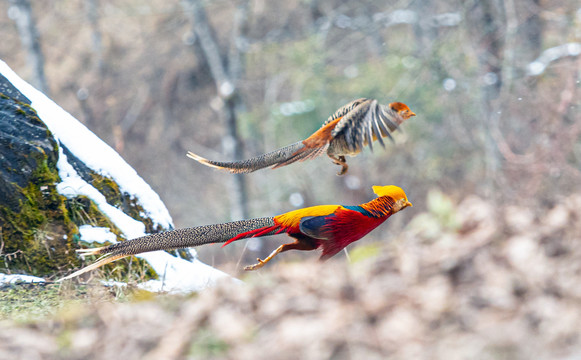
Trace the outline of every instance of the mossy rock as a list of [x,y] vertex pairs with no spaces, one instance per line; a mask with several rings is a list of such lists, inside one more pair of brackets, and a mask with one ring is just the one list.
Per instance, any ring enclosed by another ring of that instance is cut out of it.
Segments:
[[73,167],[82,179],[96,188],[99,192],[105,196],[107,203],[120,209],[126,214],[138,221],[142,222],[145,226],[146,232],[152,233],[169,229],[164,229],[160,226],[155,226],[151,219],[143,215],[145,212],[143,208],[137,201],[128,194],[121,191],[117,183],[111,178],[98,173],[87,166],[65,147],[63,149],[68,161]]
[[[57,192],[57,184],[61,182],[57,168],[60,145],[69,162],[81,177],[105,196],[107,203],[118,208],[134,219],[143,223],[148,233],[170,230],[153,223],[137,200],[121,190],[114,180],[96,172],[87,166],[65,147],[58,143],[50,131],[31,106],[31,102],[0,74],[0,271],[10,273],[17,272],[40,276],[59,276],[83,265],[75,250],[81,247],[79,229],[82,224],[108,228],[116,235],[119,242],[124,240],[122,233],[108,217],[104,215],[91,199],[83,195],[67,198]],[[144,260],[133,257],[124,259],[103,267],[104,276],[118,280],[144,280],[158,277]],[[176,257],[189,258],[189,253],[185,251],[171,251]],[[86,246],[103,246],[96,243],[90,243]]]
[[79,238],[77,226],[69,219],[64,197],[57,192],[56,185],[60,180],[56,166],[58,158],[58,145],[48,129],[28,103],[0,93],[0,160],[0,266],[7,272],[23,272],[40,276],[46,275],[79,265],[79,261],[74,252],[74,241]]
[[[100,211],[95,203],[86,196],[83,195],[72,198],[65,199],[65,204],[68,214],[69,219],[77,226],[86,225],[109,228],[109,230],[117,236],[118,240],[123,240],[122,232]],[[129,257],[107,265],[102,268],[103,277],[109,279],[114,279],[118,281],[126,281],[156,278],[157,274],[148,265],[144,260],[134,257]],[[93,243],[88,242],[87,245],[91,247],[97,247],[109,244]],[[87,258],[86,262],[90,263],[95,259]]]

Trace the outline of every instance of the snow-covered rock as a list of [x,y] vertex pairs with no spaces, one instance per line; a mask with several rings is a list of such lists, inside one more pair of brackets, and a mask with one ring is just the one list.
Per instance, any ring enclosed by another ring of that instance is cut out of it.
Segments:
[[[48,167],[53,166],[58,170],[53,179],[43,179],[46,183],[38,183],[33,186],[42,197],[43,192],[49,191],[56,208],[63,210],[55,212],[61,218],[65,215],[71,217],[63,220],[63,224],[73,224],[68,231],[59,232],[50,228],[53,219],[46,218],[37,225],[49,228],[44,234],[37,229],[28,229],[34,232],[33,237],[46,247],[46,258],[50,260],[54,245],[51,241],[58,237],[67,252],[71,254],[77,239],[89,242],[108,242],[139,237],[151,232],[173,229],[172,217],[158,195],[115,150],[106,144],[65,110],[16,75],[4,62],[0,61],[0,100],[6,100],[11,112],[37,122],[41,129],[45,128],[43,140],[59,145],[45,151],[41,148],[36,160],[43,166],[52,155],[57,164],[48,163]],[[148,262],[160,278],[141,285],[146,289],[169,291],[196,291],[213,284],[220,278],[228,278],[226,274],[202,263],[197,259],[195,250],[191,249],[181,255],[162,252],[147,253],[137,256]],[[76,258],[57,263],[59,269],[78,266],[80,262]],[[87,218],[87,211],[99,218],[100,226],[94,226]],[[12,247],[11,251],[26,258],[26,249]],[[0,211],[0,227],[5,222],[4,213]],[[32,273],[47,275],[45,270]],[[0,118],[5,117],[7,112],[0,112]],[[25,158],[30,154],[19,154]],[[75,209],[79,209],[79,214],[75,215]],[[0,160],[4,160],[4,156],[0,155]],[[5,129],[0,129],[1,136]]]

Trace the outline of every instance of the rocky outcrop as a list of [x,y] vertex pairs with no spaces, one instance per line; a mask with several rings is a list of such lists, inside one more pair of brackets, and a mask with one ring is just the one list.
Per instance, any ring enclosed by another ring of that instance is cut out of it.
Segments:
[[[147,232],[166,230],[146,216],[144,210],[135,198],[123,192],[113,180],[94,171],[56,140],[47,126],[38,116],[29,99],[0,74],[0,268],[7,273],[16,272],[42,276],[54,276],[82,265],[74,250],[78,248],[80,239],[79,226],[86,225],[107,228],[120,238],[121,232],[90,198],[84,195],[64,197],[56,189],[61,180],[57,167],[60,145],[68,161],[83,180],[103,194],[108,204],[120,209],[134,219],[143,223]],[[132,260],[132,267],[141,264],[141,260]],[[123,277],[124,270],[116,275]],[[149,276],[156,274],[149,269]]]
[[46,275],[68,267],[78,266],[79,262],[74,252],[74,242],[79,239],[77,225],[70,219],[66,198],[57,193],[56,185],[60,180],[56,167],[58,156],[58,145],[51,133],[30,106],[30,102],[0,74],[0,226],[2,230],[0,248],[0,266],[7,271],[23,271],[36,275]]
[[[173,229],[173,221],[165,205],[158,195],[116,151],[105,143],[70,114],[23,80],[0,59],[0,195],[0,271],[8,274],[16,272],[55,278],[78,269],[82,261],[75,254],[76,249],[87,246],[91,247],[138,237],[151,233]],[[88,275],[119,281],[134,281],[145,290],[184,293],[201,290],[229,276],[205,264],[198,259],[194,249],[183,249],[171,252],[155,251],[120,260]]]

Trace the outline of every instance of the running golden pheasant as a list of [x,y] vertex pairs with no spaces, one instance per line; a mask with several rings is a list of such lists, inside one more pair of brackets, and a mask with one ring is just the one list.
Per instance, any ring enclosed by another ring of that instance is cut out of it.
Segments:
[[335,164],[343,166],[338,175],[343,175],[348,171],[345,155],[356,156],[367,144],[373,151],[373,141],[378,140],[383,148],[385,147],[382,137],[388,137],[393,141],[389,131],[394,132],[404,121],[415,115],[408,106],[400,102],[391,103],[387,106],[379,104],[377,100],[362,98],[353,101],[339,109],[323,124],[321,128],[306,139],[277,150],[246,160],[227,162],[209,160],[189,151],[187,156],[205,165],[235,173],[248,173],[268,167],[277,168],[296,162],[314,158],[326,152]]
[[373,191],[378,197],[371,201],[357,206],[321,205],[291,211],[278,216],[236,221],[227,223],[174,230],[150,235],[99,248],[76,250],[84,255],[103,255],[98,261],[62,279],[69,279],[124,257],[152,251],[184,248],[213,243],[225,243],[224,246],[234,241],[246,238],[259,237],[284,233],[295,239],[294,242],[281,245],[264,260],[258,259],[258,264],[247,266],[244,270],[253,270],[261,268],[278,254],[290,250],[314,250],[320,247],[322,251],[321,259],[325,260],[335,255],[349,244],[358,240],[380,225],[392,215],[411,205],[401,187],[391,186],[373,186]]

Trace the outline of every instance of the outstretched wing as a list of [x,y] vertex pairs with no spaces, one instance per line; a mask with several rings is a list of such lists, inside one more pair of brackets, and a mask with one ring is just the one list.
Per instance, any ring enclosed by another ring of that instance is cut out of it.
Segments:
[[379,104],[376,100],[365,99],[348,112],[338,121],[330,135],[335,139],[342,138],[345,142],[346,146],[352,151],[358,151],[367,145],[373,150],[372,144],[374,140],[378,140],[383,148],[385,145],[382,138],[386,136],[393,140],[390,134],[398,128],[398,125],[392,120],[393,116],[388,106]]
[[339,109],[333,114],[323,123],[322,127],[340,118],[341,118],[348,113],[361,104],[369,100],[365,98],[359,98],[345,105]]
[[[364,98],[360,98],[351,102],[337,110],[334,114],[329,117],[318,130],[302,142],[291,145],[293,146],[302,145],[302,146],[285,155],[286,157],[274,164],[273,169],[291,164],[298,161],[303,161],[315,158],[323,154],[327,151],[330,142],[333,137],[331,133],[337,123],[341,121],[342,117],[349,113],[358,106],[368,100]],[[188,155],[196,160],[205,163],[206,165],[213,166],[208,161],[204,162],[205,159],[200,160]]]

